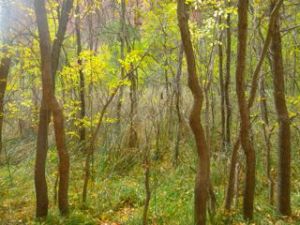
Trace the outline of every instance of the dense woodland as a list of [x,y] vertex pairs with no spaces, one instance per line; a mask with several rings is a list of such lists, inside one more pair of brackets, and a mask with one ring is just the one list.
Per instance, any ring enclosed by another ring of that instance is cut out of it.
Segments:
[[34,224],[75,225],[79,224],[126,225],[204,225],[241,224],[274,225],[300,224],[300,21],[300,2],[295,0],[51,0],[0,0],[0,221],[0,225]]

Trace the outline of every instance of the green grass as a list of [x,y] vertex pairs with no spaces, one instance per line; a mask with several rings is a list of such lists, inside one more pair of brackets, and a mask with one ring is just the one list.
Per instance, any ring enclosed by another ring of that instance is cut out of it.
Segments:
[[[34,148],[24,149],[15,147],[20,145],[20,141],[13,143],[7,143],[6,147],[10,149],[8,153],[11,158],[19,151],[24,151],[24,157],[18,162],[11,161],[11,165],[3,164],[0,168],[0,224],[6,225],[13,224],[53,224],[57,225],[98,224],[113,224],[136,225],[141,224],[145,194],[144,187],[144,174],[141,157],[135,157],[134,162],[128,163],[126,159],[121,158],[127,154],[112,153],[95,153],[93,180],[90,184],[87,204],[83,205],[81,201],[84,159],[83,155],[70,152],[71,158],[70,191],[69,195],[71,212],[68,218],[61,218],[54,203],[54,187],[57,169],[57,156],[54,148],[49,149],[47,168],[47,176],[49,196],[49,216],[45,221],[39,222],[34,219],[35,198],[33,178],[34,158]],[[172,157],[171,153],[166,153],[161,161],[152,160],[151,171],[151,182],[152,196],[149,211],[149,224],[184,225],[193,225],[193,197],[195,156],[190,146],[183,146],[181,154],[181,164],[174,170],[171,161]],[[262,162],[258,162],[257,181],[255,203],[255,216],[253,224],[262,225],[276,224],[277,225],[300,224],[295,217],[297,213],[299,220],[300,198],[300,188],[299,167],[293,165],[293,191],[292,198],[295,215],[293,218],[280,218],[277,214],[275,209],[268,204],[267,197],[267,189]],[[239,199],[238,209],[233,211],[230,215],[223,212],[224,185],[228,181],[224,176],[226,169],[226,157],[219,157],[212,162],[212,180],[217,200],[217,209],[215,217],[209,219],[210,224],[247,224],[243,221],[241,213],[242,195]],[[34,140],[22,140],[21,145],[34,146]]]

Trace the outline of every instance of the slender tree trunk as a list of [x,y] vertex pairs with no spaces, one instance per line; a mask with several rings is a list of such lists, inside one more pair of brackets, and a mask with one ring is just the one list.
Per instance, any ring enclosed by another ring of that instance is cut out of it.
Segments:
[[250,134],[251,127],[250,120],[250,112],[248,107],[246,98],[245,93],[246,93],[245,86],[246,59],[247,40],[248,18],[248,0],[239,0],[238,5],[238,42],[237,57],[236,80],[236,94],[237,92],[239,110],[241,121],[240,136],[241,140],[241,144],[246,156],[246,167],[245,184],[245,188],[243,206],[243,215],[245,219],[251,220],[253,217],[253,210],[255,186],[255,153],[253,145]]
[[[225,132],[226,127],[225,108],[225,94],[223,70],[223,45],[221,44],[223,40],[223,35],[222,31],[220,31],[221,33],[219,39],[218,49],[219,63],[219,73],[220,91],[220,95],[221,121],[221,128],[222,146],[222,150],[224,151],[226,147],[226,130]],[[219,24],[223,23],[222,22],[221,16],[219,19]]]
[[206,213],[208,194],[209,184],[210,180],[209,176],[210,172],[210,163],[209,154],[206,142],[205,137],[204,131],[201,122],[201,113],[203,101],[203,92],[202,88],[199,83],[196,70],[196,65],[194,52],[191,40],[191,35],[189,30],[188,21],[188,10],[184,0],[177,0],[177,13],[178,19],[182,42],[183,44],[187,62],[188,74],[188,85],[193,95],[194,101],[190,116],[190,126],[193,132],[196,143],[198,156],[198,164],[195,187],[195,225],[202,225],[206,224]]
[[238,152],[240,145],[240,140],[238,137],[238,139],[235,143],[233,149],[230,164],[230,170],[228,182],[225,203],[225,209],[229,211],[231,210],[232,201],[234,196],[234,192],[235,180],[236,165],[238,160]]
[[[120,35],[120,59],[123,60],[125,59],[125,54],[126,28],[126,2],[125,0],[121,0],[121,11],[120,22],[121,26]],[[121,130],[121,114],[122,110],[123,92],[124,87],[120,87],[117,106],[117,128],[119,133]],[[123,79],[125,76],[125,69],[121,64],[121,78]]]
[[[230,91],[229,89],[231,77],[231,14],[228,14],[227,17],[226,24],[227,22],[226,35],[226,40],[227,44],[226,49],[226,71],[224,87],[224,94],[226,110],[226,118],[225,122],[226,134],[225,136],[226,140],[226,145],[230,147],[231,141],[231,108],[230,97],[229,93]],[[228,7],[231,5],[231,1],[227,0],[225,0]]]
[[144,207],[143,214],[143,225],[147,225],[148,223],[148,212],[151,198],[151,194],[150,179],[151,179],[150,174],[150,167],[149,150],[150,146],[149,145],[149,140],[147,140],[146,143],[144,156],[144,182],[146,195]]
[[137,108],[137,79],[136,75],[134,71],[131,71],[129,74],[129,79],[131,84],[130,87],[130,123],[129,138],[129,142],[128,147],[131,148],[136,148],[138,145],[138,134],[136,130],[136,126]]
[[110,96],[103,107],[100,113],[98,121],[96,127],[95,131],[93,132],[89,143],[89,147],[88,145],[86,151],[86,157],[84,171],[85,175],[84,176],[84,180],[82,196],[82,200],[84,204],[87,202],[88,184],[90,179],[91,173],[91,163],[95,148],[96,141],[102,124],[103,119],[108,107],[111,103],[117,93],[117,92],[120,87],[120,85]]
[[56,73],[58,69],[59,65],[59,58],[64,38],[66,31],[69,18],[69,15],[73,6],[73,0],[64,0],[62,4],[62,9],[60,13],[58,28],[55,38],[53,41],[52,49],[51,54],[52,77],[53,81],[53,89],[55,93],[55,81]]
[[[130,112],[129,116],[130,120],[129,125],[129,134],[128,147],[131,148],[137,148],[138,146],[138,133],[136,129],[137,116],[138,100],[138,95],[137,91],[138,85],[138,71],[134,70],[134,66],[135,65],[131,64],[131,71],[127,73],[129,78],[130,84],[130,93],[129,91],[130,99]],[[138,0],[136,1],[135,10],[134,25],[136,29],[138,28],[139,24],[139,16],[138,14],[139,4]],[[131,52],[134,47],[134,45],[135,37],[132,45],[128,44],[129,43],[129,39],[125,40],[127,44],[127,52]],[[126,38],[128,38],[127,35]]]
[[[285,86],[284,73],[282,51],[280,28],[280,16],[276,16],[274,29],[272,33],[271,50],[272,64],[273,74],[274,96],[275,106],[277,114],[277,118],[279,125],[278,143],[279,155],[278,195],[278,208],[279,212],[283,215],[291,215],[290,185],[291,169],[291,139],[290,122],[286,103],[285,94]],[[271,8],[273,9],[275,6],[275,1],[272,1]]]
[[[81,38],[80,18],[80,6],[78,2],[77,3],[75,12],[76,14],[75,28],[76,32],[77,50],[77,61],[80,68],[79,69],[79,83],[80,103],[80,120],[84,120],[86,113],[85,109],[86,105],[85,98],[85,80],[83,72],[81,66],[82,68],[82,61],[80,57],[81,51],[82,51]],[[81,122],[81,126],[79,132],[80,141],[84,146],[84,144],[86,140],[86,129],[83,122]]]
[[175,79],[175,85],[176,85],[175,89],[175,93],[176,99],[175,100],[177,119],[178,117],[178,123],[177,136],[175,145],[174,158],[174,164],[175,166],[178,165],[180,143],[181,137],[182,121],[182,117],[180,108],[181,100],[181,86],[180,82],[182,73],[182,66],[183,56],[184,52],[182,43],[181,42],[178,58],[178,62],[177,73]]
[[271,142],[270,138],[269,121],[268,115],[267,98],[265,90],[265,77],[261,74],[259,89],[260,87],[260,105],[261,117],[263,121],[262,128],[263,128],[265,145],[266,145],[266,173],[269,185],[269,201],[272,206],[274,203],[274,182],[271,173],[271,160],[272,162],[271,155]]

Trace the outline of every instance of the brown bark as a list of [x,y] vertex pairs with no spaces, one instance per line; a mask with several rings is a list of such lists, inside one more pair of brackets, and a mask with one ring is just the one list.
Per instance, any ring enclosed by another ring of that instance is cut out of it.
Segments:
[[55,90],[55,76],[58,69],[60,54],[65,34],[66,31],[69,18],[69,15],[73,6],[73,0],[64,0],[62,5],[62,9],[60,13],[58,29],[54,40],[53,43],[51,55],[52,70],[53,86],[53,90]]
[[[231,106],[229,93],[229,89],[231,77],[231,50],[231,15],[229,14],[228,13],[226,21],[227,25],[226,32],[226,40],[227,44],[226,49],[226,72],[224,86],[224,94],[226,109],[226,118],[225,125],[226,133],[225,137],[227,146],[230,146],[231,142]],[[228,7],[231,5],[230,1],[226,0],[225,0]]]
[[195,224],[202,225],[206,223],[206,212],[208,195],[210,167],[209,160],[210,162],[204,131],[201,122],[201,114],[203,99],[203,92],[202,88],[199,83],[196,70],[196,65],[194,52],[191,40],[191,35],[189,30],[188,21],[188,10],[184,0],[177,0],[177,13],[181,37],[186,57],[188,73],[188,85],[193,95],[194,101],[190,116],[190,126],[193,132],[196,143],[198,156],[198,160],[199,164],[197,170],[196,180],[195,187],[195,197],[194,201],[195,207]]
[[241,144],[246,156],[246,168],[245,185],[243,205],[243,215],[245,219],[251,220],[253,217],[253,206],[254,202],[255,182],[255,153],[253,144],[251,139],[250,132],[251,128],[250,119],[250,113],[249,109],[247,105],[245,84],[246,66],[247,41],[248,15],[248,0],[239,0],[238,5],[238,40],[237,57],[236,80],[236,91],[238,99],[238,103],[241,122],[240,132]]
[[48,131],[49,127],[48,125],[50,118],[49,110],[48,106],[44,97],[43,98],[41,104],[39,118],[38,132],[37,145],[36,157],[35,166],[35,173],[34,175],[35,179],[36,201],[36,217],[46,217],[48,213],[48,191],[45,173],[46,162],[48,147]]
[[[278,190],[278,208],[279,212],[283,215],[291,215],[290,185],[291,169],[291,139],[290,122],[286,103],[285,94],[285,86],[284,73],[282,51],[281,39],[280,30],[280,18],[278,15],[275,20],[275,24],[274,29],[272,33],[271,50],[273,77],[274,92],[273,92],[278,123],[279,123],[278,145],[279,161]],[[275,7],[275,3],[276,2],[272,1],[271,7],[272,9]]]
[[229,172],[230,170],[229,178],[229,182],[228,182],[226,195],[225,202],[225,209],[229,211],[230,210],[231,210],[232,201],[234,196],[234,191],[235,181],[234,183],[235,178],[236,166],[238,159],[238,152],[240,145],[240,139],[239,137],[237,141],[234,145],[231,157],[230,166]]
[[[282,3],[282,0],[278,0],[278,1],[271,14],[270,21],[269,21],[267,37],[264,43],[264,45],[261,53],[260,58],[257,64],[252,77],[252,84],[247,104],[248,109],[250,110],[253,105],[255,98],[258,86],[259,74],[261,70],[262,64],[267,52],[267,50],[270,44],[271,38],[271,33],[273,29],[274,25],[274,22],[277,15],[280,7]],[[238,150],[238,145],[236,149],[236,146],[242,141],[238,140],[242,137],[239,136],[236,142],[235,142],[231,160],[230,174],[229,181],[227,189],[227,195],[225,204],[225,208],[230,211],[233,194],[233,193],[228,192],[233,190],[234,185],[235,169],[235,165],[231,165],[236,163],[237,161],[237,154],[234,152]]]
[[[221,44],[222,42],[223,37],[222,30],[219,39],[218,51],[219,61],[219,77],[220,87],[220,91],[221,115],[221,128],[222,146],[222,150],[225,150],[226,144],[226,133],[225,128],[226,130],[225,123],[226,122],[225,115],[225,96],[224,85],[223,66],[223,45]],[[219,19],[219,24],[223,23],[222,22],[221,16]]]
[[[62,110],[55,97],[54,90],[54,81],[53,76],[56,72],[57,65],[53,64],[54,61],[52,57],[59,57],[60,49],[52,51],[51,46],[50,36],[45,5],[45,0],[34,0],[34,6],[38,28],[40,48],[41,58],[42,84],[42,100],[40,112],[39,131],[38,133],[35,172],[35,182],[37,203],[36,208],[36,217],[46,217],[48,212],[48,204],[47,185],[45,177],[45,168],[48,146],[48,130],[50,119],[50,113],[53,112],[53,119],[56,143],[59,159],[59,191],[58,196],[59,208],[62,215],[66,215],[68,212],[68,192],[69,170],[69,156],[66,148],[64,126],[64,119]],[[68,12],[67,14],[63,14],[61,18],[67,17],[66,22],[68,21]],[[63,40],[64,35],[59,34]],[[51,68],[54,66],[55,69]]]

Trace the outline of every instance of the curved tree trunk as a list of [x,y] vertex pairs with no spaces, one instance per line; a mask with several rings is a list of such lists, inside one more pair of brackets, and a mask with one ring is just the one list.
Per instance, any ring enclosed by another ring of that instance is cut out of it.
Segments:
[[[285,97],[285,85],[283,63],[282,50],[280,28],[280,17],[276,16],[274,29],[272,33],[271,50],[272,64],[273,74],[274,96],[275,106],[277,114],[277,118],[279,125],[279,132],[278,136],[279,146],[279,159],[278,192],[278,209],[281,214],[286,215],[291,215],[290,185],[291,167],[290,168],[291,158],[291,141],[290,122]],[[275,7],[275,2],[273,0],[271,5],[272,9]]]
[[245,84],[246,60],[247,39],[248,19],[248,0],[239,0],[238,5],[238,42],[237,57],[236,80],[236,91],[238,99],[238,103],[241,122],[240,132],[241,144],[246,156],[246,167],[245,188],[243,206],[243,215],[245,219],[253,219],[253,211],[255,184],[255,153],[253,145],[250,134],[251,127],[250,120],[250,114],[245,94],[246,93]]
[[186,57],[188,73],[188,85],[193,95],[194,101],[190,116],[190,126],[193,132],[196,143],[199,163],[197,171],[195,187],[195,197],[194,201],[195,207],[195,225],[204,225],[206,222],[206,216],[207,200],[208,196],[210,167],[209,160],[209,154],[206,142],[205,137],[204,131],[201,122],[201,114],[203,99],[203,92],[202,88],[199,83],[196,70],[196,65],[194,52],[191,40],[191,35],[189,30],[188,21],[188,17],[187,6],[184,0],[177,0],[177,13],[180,31]]
[[[283,2],[282,0],[278,0],[274,8],[271,13],[268,27],[268,31],[259,60],[254,71],[252,78],[250,94],[247,104],[248,109],[250,110],[253,105],[255,99],[256,93],[258,86],[259,76],[264,59],[267,53],[268,48],[270,44],[272,31],[274,28],[274,23],[280,8]],[[234,155],[238,155],[234,152],[237,148],[235,146],[240,144],[240,140],[240,136],[239,136],[234,145],[234,151],[233,149],[232,157],[228,187],[227,189],[228,191],[233,190],[231,187],[234,186],[235,168],[235,165],[231,165],[236,163],[237,161]],[[233,193],[231,193],[227,192],[225,207],[228,210],[230,210],[232,199],[230,199],[233,195]]]

